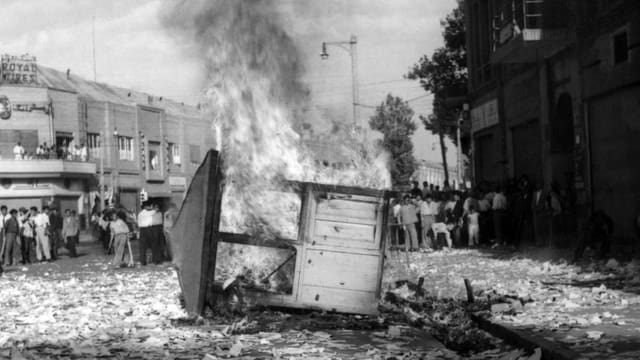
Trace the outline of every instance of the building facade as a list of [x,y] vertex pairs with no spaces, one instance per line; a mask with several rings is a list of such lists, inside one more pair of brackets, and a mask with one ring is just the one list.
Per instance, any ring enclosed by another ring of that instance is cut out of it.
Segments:
[[[105,201],[109,200],[134,211],[140,208],[140,193],[143,189],[150,197],[167,206],[172,202],[179,206],[192,176],[208,150],[214,147],[214,134],[210,124],[197,108],[160,97],[86,80],[74,75],[35,65],[35,59],[31,59],[33,77],[25,78],[12,74],[4,56],[0,93],[9,99],[12,112],[9,119],[0,121],[0,203],[12,207],[54,205],[62,209],[74,209],[86,217],[94,209],[99,209]],[[46,160],[37,154],[38,146],[45,145],[56,145],[60,148],[86,146],[87,158],[61,156],[52,152]],[[16,160],[12,149],[19,142],[23,146],[28,160]],[[17,62],[30,60],[20,57]],[[5,57],[8,64],[11,57]]]
[[473,148],[474,181],[502,182],[525,175],[547,189],[556,191],[562,198],[563,212],[570,226],[563,228],[575,233],[593,210],[602,209],[614,219],[616,226],[614,237],[618,246],[636,246],[635,218],[640,214],[640,168],[634,165],[640,153],[640,146],[636,140],[640,134],[640,2],[621,0],[610,1],[596,0],[574,1],[562,0],[465,0],[467,36]]

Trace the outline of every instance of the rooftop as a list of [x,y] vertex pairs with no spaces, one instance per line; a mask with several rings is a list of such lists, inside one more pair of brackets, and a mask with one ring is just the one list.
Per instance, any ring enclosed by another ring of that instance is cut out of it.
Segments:
[[38,83],[49,88],[77,93],[80,97],[90,101],[107,102],[125,105],[130,105],[133,103],[164,109],[169,114],[198,117],[202,114],[196,106],[186,104],[160,96],[125,88],[114,86],[109,84],[91,81],[70,73],[68,76],[67,73],[43,66],[38,65]]

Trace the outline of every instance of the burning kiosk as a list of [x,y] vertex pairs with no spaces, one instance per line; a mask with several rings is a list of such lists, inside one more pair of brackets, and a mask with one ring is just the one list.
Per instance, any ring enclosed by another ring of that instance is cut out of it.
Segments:
[[[377,314],[377,303],[380,296],[389,203],[393,193],[389,191],[302,182],[287,182],[287,189],[300,197],[297,231],[293,239],[280,238],[268,240],[254,238],[247,234],[224,232],[220,230],[224,183],[219,152],[211,150],[194,176],[172,231],[172,247],[187,312],[201,315],[207,306],[214,304],[224,280],[219,277],[219,263],[229,259],[221,258],[221,247],[227,246],[256,247],[265,253],[272,249],[289,251],[282,262],[273,269],[267,269],[266,280],[285,266],[290,267],[292,275],[286,290],[282,292],[270,292],[255,286],[244,288],[244,294],[265,305],[366,314]],[[225,252],[224,256],[242,256],[242,252]]]

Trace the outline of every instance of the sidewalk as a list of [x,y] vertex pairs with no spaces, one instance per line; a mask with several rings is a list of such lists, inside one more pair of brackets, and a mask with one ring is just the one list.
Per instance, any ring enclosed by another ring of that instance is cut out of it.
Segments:
[[[547,249],[526,249],[520,253],[504,249],[482,249],[478,250],[454,250],[450,252],[420,253],[408,254],[410,262],[407,266],[416,276],[425,276],[424,289],[439,298],[467,299],[463,278],[470,279],[477,300],[488,300],[493,306],[479,315],[495,324],[518,331],[525,337],[539,338],[578,353],[585,359],[640,359],[640,261],[620,264],[616,261],[602,262],[585,262],[574,266],[562,261],[563,251],[551,251]],[[402,253],[394,256],[408,256]]]

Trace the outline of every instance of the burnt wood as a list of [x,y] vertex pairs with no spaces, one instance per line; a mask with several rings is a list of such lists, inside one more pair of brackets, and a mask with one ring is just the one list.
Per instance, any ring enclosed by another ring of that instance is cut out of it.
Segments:
[[209,275],[213,279],[217,249],[217,240],[215,235],[219,227],[223,180],[221,168],[221,160],[218,152],[211,150],[207,154],[204,160],[196,172],[189,187],[184,201],[171,231],[171,245],[174,256],[173,261],[177,269],[184,299],[185,309],[191,314],[201,314],[207,302],[211,302],[212,299],[206,299]]
[[222,232],[218,232],[217,235],[218,241],[222,242],[246,245],[250,245],[266,247],[272,248],[289,249],[294,249],[293,245],[296,241],[290,240],[277,238],[273,240],[261,240],[254,238],[249,235],[245,234],[241,234]]

